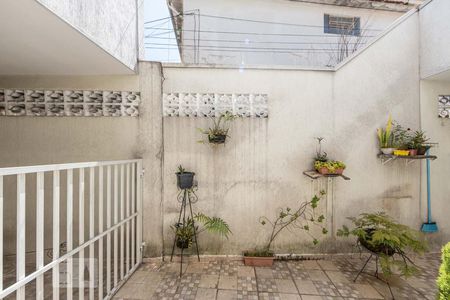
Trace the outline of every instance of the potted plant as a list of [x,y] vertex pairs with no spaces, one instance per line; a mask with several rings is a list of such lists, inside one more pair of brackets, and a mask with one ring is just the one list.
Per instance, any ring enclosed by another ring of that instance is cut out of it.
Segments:
[[177,178],[177,184],[178,188],[183,189],[191,189],[193,186],[194,177],[195,173],[193,172],[188,172],[180,165],[179,164],[178,171],[176,174]]
[[342,175],[346,167],[346,166],[343,162],[339,161],[334,161],[333,163],[335,171],[335,175],[336,174]]
[[316,171],[323,175],[335,174],[342,175],[344,170],[346,166],[343,162],[339,161],[330,161],[324,162],[316,161],[314,165]]
[[323,162],[327,162],[328,161],[327,154],[324,150],[322,153],[322,141],[324,141],[324,138],[322,137],[317,137],[316,139],[318,143],[316,147],[316,154],[315,161]]
[[408,156],[410,152],[409,148],[410,149],[412,144],[412,140],[411,129],[409,128],[405,128],[401,125],[400,124],[395,122],[393,128],[392,133],[394,144],[397,149],[398,150],[394,150],[394,155],[401,156]]
[[316,171],[323,175],[325,175],[329,174],[328,162],[315,161],[314,168],[315,166]]
[[393,145],[392,126],[392,119],[390,115],[389,116],[388,121],[385,128],[378,128],[377,133],[379,144],[380,149],[383,154],[388,155],[392,154],[395,149]]
[[[176,246],[181,249],[187,249],[191,247],[193,243],[194,233],[200,234],[205,231],[222,236],[228,239],[229,234],[232,234],[228,224],[222,219],[217,217],[210,217],[202,213],[198,213],[192,218],[188,218],[185,223],[178,223],[170,227],[174,232],[176,236]],[[195,222],[201,223],[202,227],[197,226]]]
[[[229,127],[229,123],[237,117],[230,112],[226,111],[225,113],[220,115],[218,119],[213,118],[213,127],[206,130],[202,129],[198,129],[202,134],[206,135],[210,144],[224,144],[228,135]],[[206,141],[199,141],[203,143]]]
[[310,225],[315,225],[320,227],[323,234],[327,234],[328,231],[322,225],[325,219],[323,214],[316,218],[315,211],[321,198],[326,194],[322,190],[319,195],[315,195],[310,201],[302,202],[297,209],[293,210],[290,207],[282,208],[278,211],[274,220],[272,221],[264,216],[260,217],[260,224],[264,226],[269,223],[271,229],[271,233],[264,247],[244,252],[244,264],[248,266],[272,266],[275,257],[272,247],[273,243],[278,236],[285,230],[303,230],[313,237],[313,244],[316,245],[319,241],[310,234]]
[[393,270],[398,270],[402,276],[408,276],[417,272],[418,270],[408,255],[412,253],[423,254],[427,247],[421,233],[410,228],[408,226],[397,223],[383,212],[376,213],[367,213],[361,214],[359,218],[347,218],[352,221],[354,227],[350,230],[346,225],[337,231],[337,235],[345,237],[354,236],[357,238],[357,244],[362,246],[379,257],[382,272],[386,276],[393,274]]
[[430,145],[426,145],[426,142],[430,139],[426,137],[425,132],[424,132],[420,130],[416,130],[412,137],[412,146],[416,151],[416,155],[425,155],[428,150],[431,146]]

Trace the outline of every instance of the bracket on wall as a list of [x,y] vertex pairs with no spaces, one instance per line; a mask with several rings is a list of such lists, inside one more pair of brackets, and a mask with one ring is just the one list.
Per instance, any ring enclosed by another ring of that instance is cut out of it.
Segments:
[[325,175],[321,174],[314,170],[309,170],[311,171],[304,171],[303,174],[308,177],[315,180],[316,179],[323,177],[328,178],[332,178],[341,177],[345,180],[349,180],[352,179],[342,174],[331,174]]
[[433,160],[437,159],[437,156],[431,155],[426,155],[406,156],[400,156],[389,154],[378,154],[378,156],[381,160],[383,166],[384,165],[392,161],[399,159],[405,160],[406,164],[407,165],[408,165],[418,160],[428,159]]

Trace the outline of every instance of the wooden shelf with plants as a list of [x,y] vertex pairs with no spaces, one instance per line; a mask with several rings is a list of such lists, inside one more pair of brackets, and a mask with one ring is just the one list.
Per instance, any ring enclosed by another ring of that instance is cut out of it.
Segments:
[[308,170],[303,172],[304,175],[314,180],[320,178],[324,177],[329,178],[341,177],[346,180],[350,180],[351,179],[343,174],[343,173],[347,166],[341,161],[329,160],[325,151],[322,151],[322,143],[325,138],[319,137],[315,139],[317,139],[318,143],[316,151],[316,156],[314,162],[314,170]]

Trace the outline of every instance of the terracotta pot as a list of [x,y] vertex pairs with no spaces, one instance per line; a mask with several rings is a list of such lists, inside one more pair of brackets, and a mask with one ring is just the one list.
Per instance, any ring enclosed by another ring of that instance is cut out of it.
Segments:
[[418,150],[416,149],[410,149],[409,151],[409,155],[412,156],[416,156],[418,152]]
[[256,257],[244,256],[244,264],[247,266],[252,266],[261,267],[268,266],[268,267],[273,265],[273,260],[274,262],[275,257]]
[[335,169],[335,174],[342,175],[344,171],[344,169],[342,168],[337,168],[339,169]]
[[321,168],[317,170],[320,174],[325,175],[329,174],[329,172],[328,168],[324,167],[321,167]]

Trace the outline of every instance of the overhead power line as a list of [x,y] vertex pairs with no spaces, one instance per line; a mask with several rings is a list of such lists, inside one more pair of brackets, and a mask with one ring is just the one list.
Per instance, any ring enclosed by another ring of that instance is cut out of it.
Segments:
[[[325,48],[282,48],[278,47],[274,48],[268,47],[249,47],[227,46],[213,46],[203,45],[199,46],[197,45],[183,44],[182,47],[190,47],[194,49],[197,47],[204,49],[208,48],[213,49],[235,49],[256,50],[288,50],[292,51],[303,50],[334,50],[329,48],[323,49]],[[169,46],[178,47],[178,45],[176,44],[169,44],[157,43],[145,42],[144,44],[148,45],[165,46]]]
[[[334,49],[307,49],[289,50],[291,51],[285,50],[259,50],[247,49],[249,50],[241,49],[220,49],[213,48],[209,49],[201,49],[205,51],[218,52],[224,52],[247,53],[287,53],[306,52],[331,53],[337,52],[340,50]],[[149,46],[145,46],[146,49],[171,50],[178,50],[177,46],[172,48],[169,47]],[[183,48],[189,50],[195,51],[195,48],[190,46],[180,46],[180,48]]]
[[[275,41],[259,41],[247,40],[249,41],[243,40],[239,40],[217,39],[201,39],[202,43],[203,42],[236,43],[260,44],[298,44],[307,45],[312,44],[335,45],[339,45],[342,43],[336,42],[297,42]],[[161,40],[176,41],[176,37],[161,37],[154,36],[146,38],[149,40],[158,39],[156,40]],[[346,44],[366,44],[363,42],[349,42]],[[183,42],[186,41],[194,41],[194,39],[187,38],[183,38]]]
[[[300,34],[278,33],[271,33],[249,32],[245,32],[225,31],[203,30],[196,30],[182,29],[178,31],[187,32],[194,32],[224,34],[246,35],[268,36],[291,36],[296,37],[300,36],[315,37],[332,37],[331,35],[327,34]],[[163,30],[167,31],[169,29],[165,28],[151,28],[154,30]],[[361,35],[357,37],[375,37],[373,36],[365,35]],[[152,37],[150,36],[145,36],[148,37]],[[166,32],[169,33],[171,32]]]

